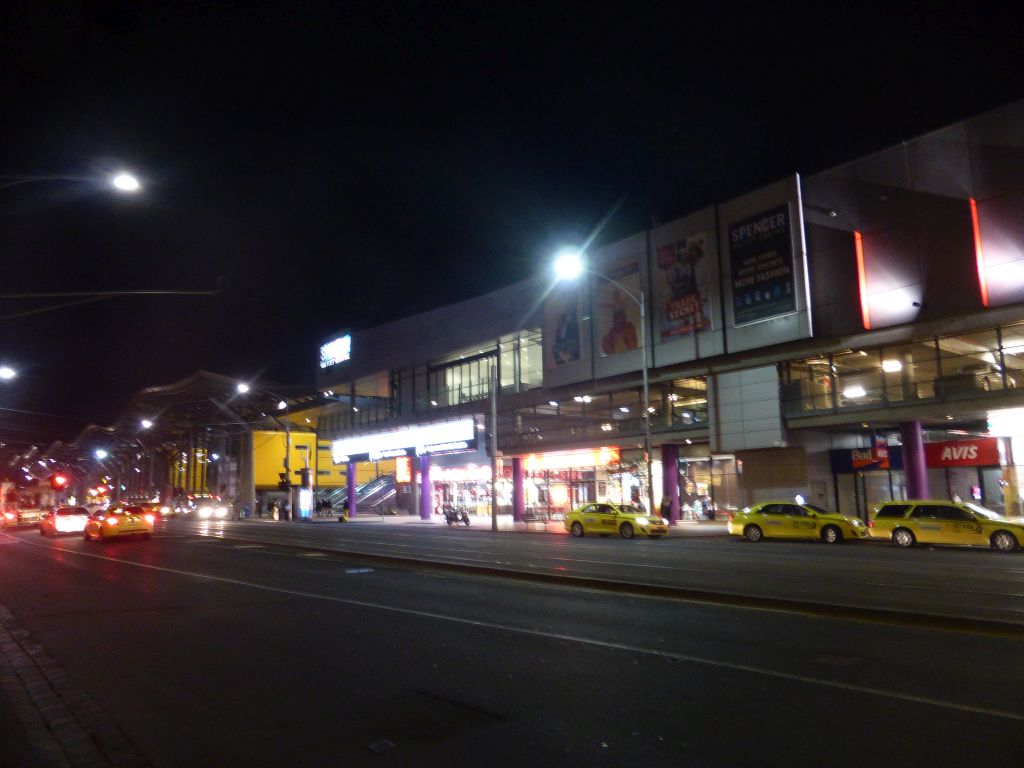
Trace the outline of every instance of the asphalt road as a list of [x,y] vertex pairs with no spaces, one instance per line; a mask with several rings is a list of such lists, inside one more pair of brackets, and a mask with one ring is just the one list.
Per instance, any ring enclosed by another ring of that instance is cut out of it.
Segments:
[[[18,641],[53,662],[46,675],[72,684],[154,766],[503,765],[524,766],[1019,765],[1024,742],[1022,641],[983,634],[963,634],[786,612],[703,604],[444,572],[427,567],[376,567],[319,549],[239,542],[173,525],[148,542],[86,543],[76,538],[46,540],[31,532],[0,533],[0,602],[10,608]],[[541,542],[513,536],[500,547],[571,546],[586,542]],[[623,542],[636,554],[670,543],[689,554],[690,542]],[[493,547],[490,535],[463,538],[466,546]]]
[[236,538],[259,543],[280,543],[349,552],[527,572],[712,591],[724,593],[945,616],[977,618],[1024,624],[1024,552],[1004,554],[980,548],[928,547],[900,550],[887,542],[859,541],[836,545],[813,542],[764,541],[756,544],[726,536],[630,540],[486,531],[478,527],[373,523],[271,523],[254,521],[202,522],[175,520],[169,524],[173,530]]

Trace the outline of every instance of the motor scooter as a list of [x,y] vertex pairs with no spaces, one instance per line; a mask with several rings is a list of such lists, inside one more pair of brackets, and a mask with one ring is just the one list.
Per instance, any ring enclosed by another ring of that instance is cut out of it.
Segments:
[[471,525],[467,512],[463,509],[457,509],[451,505],[445,505],[442,510],[446,523],[450,526],[461,522],[467,526]]

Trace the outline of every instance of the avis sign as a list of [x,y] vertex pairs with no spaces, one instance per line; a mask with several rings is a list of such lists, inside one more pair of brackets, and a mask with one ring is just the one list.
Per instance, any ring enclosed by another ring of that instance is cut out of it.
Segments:
[[970,440],[950,441],[925,444],[926,459],[928,467],[998,466],[1000,462],[997,438],[980,438]]

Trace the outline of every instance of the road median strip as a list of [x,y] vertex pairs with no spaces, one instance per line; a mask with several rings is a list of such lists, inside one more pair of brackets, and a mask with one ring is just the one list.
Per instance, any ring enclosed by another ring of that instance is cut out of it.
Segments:
[[279,541],[269,542],[233,536],[226,532],[220,539],[275,546],[287,549],[312,551],[404,569],[445,571],[459,574],[500,578],[565,587],[572,587],[641,597],[666,599],[754,610],[771,611],[848,621],[876,623],[925,630],[975,634],[1019,640],[1024,639],[1024,624],[985,618],[955,616],[863,606],[842,605],[780,597],[757,596],[680,586],[656,585],[634,581],[619,581],[506,567],[453,562],[396,555],[378,554]]

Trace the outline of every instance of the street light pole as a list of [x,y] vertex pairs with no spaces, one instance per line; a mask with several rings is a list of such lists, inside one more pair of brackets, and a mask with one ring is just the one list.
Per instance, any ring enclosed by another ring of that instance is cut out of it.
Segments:
[[643,404],[644,458],[647,480],[648,514],[654,514],[654,495],[652,465],[652,454],[650,420],[649,381],[648,369],[645,292],[642,287],[635,294],[631,289],[609,276],[585,266],[579,251],[572,250],[562,254],[556,259],[555,266],[556,273],[560,277],[571,279],[584,272],[594,275],[616,286],[638,305],[640,314],[640,334]]

